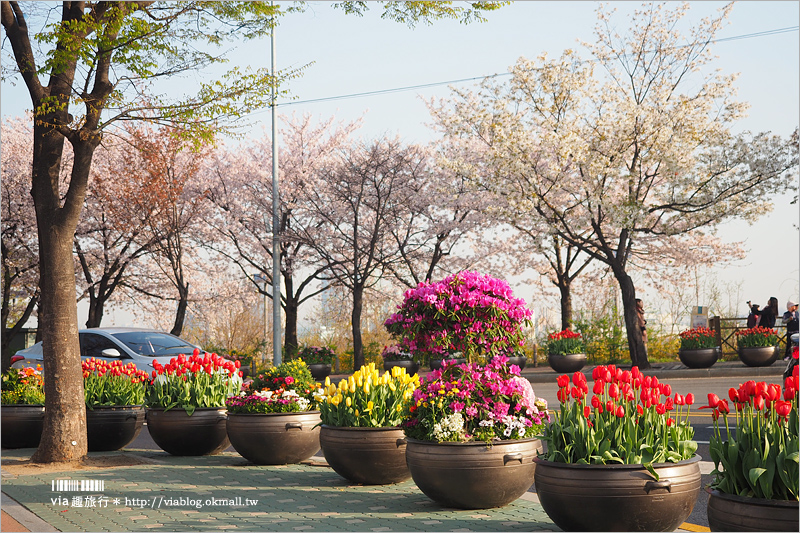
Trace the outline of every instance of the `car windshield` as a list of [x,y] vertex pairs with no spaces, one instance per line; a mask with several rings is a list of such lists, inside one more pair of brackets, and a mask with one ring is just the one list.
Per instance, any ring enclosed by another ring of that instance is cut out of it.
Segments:
[[127,332],[113,334],[114,337],[123,343],[130,349],[139,355],[156,357],[155,356],[175,355],[180,354],[190,355],[196,347],[179,338],[170,334],[155,332]]

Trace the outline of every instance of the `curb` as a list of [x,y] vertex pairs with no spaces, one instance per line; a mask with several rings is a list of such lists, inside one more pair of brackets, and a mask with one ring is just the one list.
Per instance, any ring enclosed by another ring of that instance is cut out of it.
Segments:
[[3,492],[0,495],[0,504],[4,513],[6,513],[12,518],[29,531],[42,532],[57,532],[58,530],[40,518],[21,504]]

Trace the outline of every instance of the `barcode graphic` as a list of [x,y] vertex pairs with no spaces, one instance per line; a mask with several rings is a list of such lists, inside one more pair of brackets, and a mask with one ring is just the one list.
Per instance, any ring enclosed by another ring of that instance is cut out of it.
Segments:
[[77,492],[100,492],[104,491],[104,480],[94,480],[90,479],[76,480],[60,479],[58,480],[52,480],[51,483],[53,492],[66,492],[70,491]]

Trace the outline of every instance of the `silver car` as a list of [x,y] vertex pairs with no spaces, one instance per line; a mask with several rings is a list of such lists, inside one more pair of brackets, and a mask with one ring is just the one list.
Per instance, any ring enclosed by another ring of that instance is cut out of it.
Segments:
[[[157,360],[164,366],[173,358],[180,354],[191,355],[197,346],[171,334],[150,329],[119,327],[109,327],[79,330],[80,350],[82,359],[94,358],[109,361],[120,360],[124,365],[132,362],[141,370],[150,375],[153,369],[153,361]],[[12,367],[17,368],[40,365],[44,368],[42,343],[39,342],[30,347],[16,352],[12,359]]]

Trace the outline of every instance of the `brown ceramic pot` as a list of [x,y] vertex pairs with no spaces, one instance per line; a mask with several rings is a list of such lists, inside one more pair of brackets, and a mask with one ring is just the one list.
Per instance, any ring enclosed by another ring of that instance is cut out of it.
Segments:
[[163,450],[173,455],[182,456],[197,456],[217,454],[230,446],[226,428],[226,408],[197,408],[190,417],[184,409],[174,408],[166,411],[162,408],[148,408],[146,412],[146,418],[148,430],[155,443]]
[[87,431],[88,451],[110,451],[119,450],[126,446],[138,436],[142,428],[145,417],[145,408],[141,406],[97,406],[92,409],[86,408]]
[[721,355],[721,349],[720,346],[712,348],[694,349],[679,349],[679,358],[683,364],[689,368],[709,368],[718,360]]
[[0,413],[0,437],[3,448],[34,448],[38,446],[41,439],[45,409],[44,405],[2,405]]
[[341,476],[353,482],[368,485],[391,484],[407,480],[410,476],[406,463],[404,433],[397,427],[363,428],[341,427],[322,425],[319,438],[321,449],[328,464]]
[[407,438],[406,460],[413,479],[422,492],[435,501],[447,507],[467,509],[479,509],[500,507],[511,503],[529,490],[534,481],[535,464],[534,459],[543,449],[543,443],[538,438],[502,441],[489,444],[478,442],[457,443],[453,442],[438,443]]
[[673,531],[689,517],[700,492],[701,475],[699,465],[700,456],[677,463],[663,463],[652,465],[659,476],[658,481],[641,465],[582,465],[552,462],[536,457],[536,491],[543,509],[558,527],[565,531]]
[[412,360],[388,360],[383,362],[383,366],[384,370],[391,372],[392,367],[400,367],[406,370],[407,374],[412,375],[418,373],[419,369],[419,365]]
[[262,465],[296,464],[311,457],[320,449],[319,437],[320,429],[317,425],[320,421],[320,411],[305,411],[307,412],[261,414],[228,414],[227,423],[227,432],[229,440],[236,451],[251,462]]
[[706,491],[709,495],[707,510],[708,521],[711,531],[800,531],[798,500],[777,500],[743,497],[720,492],[707,487]]
[[587,359],[586,354],[568,354],[566,355],[548,355],[548,361],[552,369],[556,372],[563,374],[576,372],[580,370],[585,366]]
[[772,347],[739,347],[737,351],[740,360],[746,365],[752,367],[759,367],[772,365],[778,358],[779,354],[778,346]]

